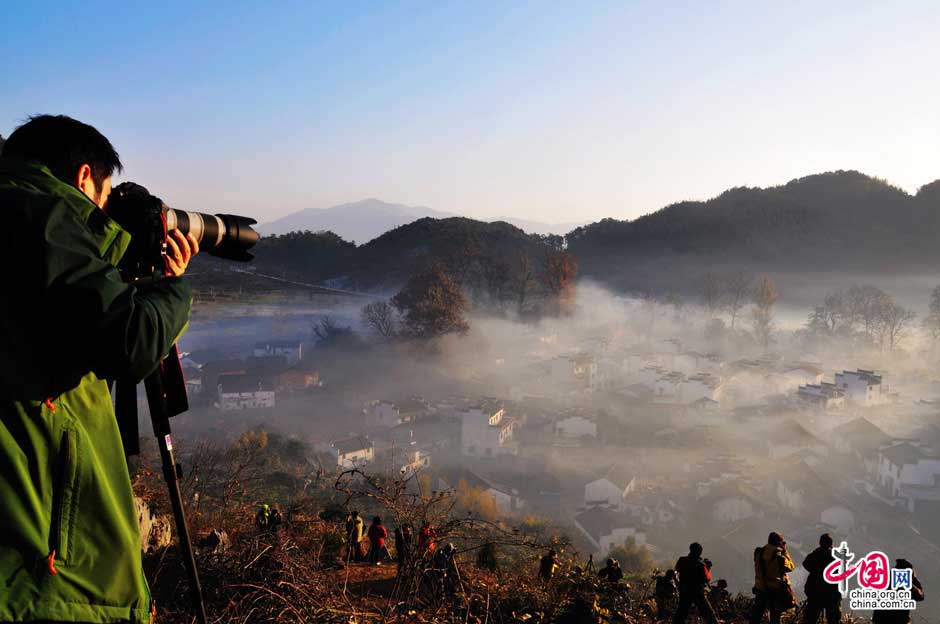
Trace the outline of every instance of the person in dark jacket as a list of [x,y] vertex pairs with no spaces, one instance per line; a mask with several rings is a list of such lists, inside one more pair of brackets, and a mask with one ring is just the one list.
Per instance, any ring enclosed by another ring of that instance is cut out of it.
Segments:
[[140,536],[126,459],[111,398],[109,380],[141,381],[158,366],[188,325],[192,301],[191,289],[181,277],[199,245],[174,229],[167,238],[166,278],[147,284],[126,284],[116,266],[129,247],[130,235],[106,213],[112,174],[123,169],[116,149],[97,129],[65,116],[40,115],[32,118],[9,135],[0,155],[0,248],[6,261],[0,277],[0,565],[0,621],[125,622],[148,624],[154,611],[142,567]]
[[604,582],[609,583],[616,584],[623,578],[624,574],[618,561],[612,558],[608,558],[605,567],[598,571],[598,579]]
[[675,567],[678,579],[679,603],[673,618],[673,624],[681,624],[685,622],[691,608],[694,604],[701,616],[710,624],[717,624],[717,620],[706,593],[706,589],[711,579],[711,561],[702,558],[703,548],[698,542],[690,544],[688,555],[679,558]]
[[655,590],[655,599],[657,607],[657,618],[661,620],[666,620],[670,611],[674,606],[677,593],[676,578],[676,573],[674,569],[666,571],[663,575],[656,577]]
[[[872,613],[872,624],[910,624],[911,619],[909,610],[879,610]],[[911,563],[905,559],[898,558],[894,567],[901,570],[910,569],[912,576],[911,599],[917,602],[923,601],[925,597],[924,589],[919,579],[913,571],[913,567]]]
[[806,556],[802,565],[809,574],[804,589],[807,599],[805,607],[803,620],[804,624],[817,624],[820,616],[824,611],[827,624],[838,624],[841,619],[841,608],[842,598],[838,586],[827,582],[823,575],[825,568],[836,559],[832,556],[833,538],[826,532],[819,539],[819,547]]
[[559,561],[557,553],[554,549],[550,549],[540,560],[538,577],[544,581],[550,581],[553,577],[556,570],[559,565]]

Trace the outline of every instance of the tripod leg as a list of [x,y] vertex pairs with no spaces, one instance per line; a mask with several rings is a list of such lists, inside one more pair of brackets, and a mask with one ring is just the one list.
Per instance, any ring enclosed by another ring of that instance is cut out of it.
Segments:
[[190,539],[179,484],[179,475],[173,452],[171,432],[166,407],[166,399],[162,378],[162,372],[160,368],[146,378],[145,385],[153,428],[160,451],[164,478],[167,484],[181,551],[188,576],[196,616],[198,624],[207,624],[207,619],[198,572]]

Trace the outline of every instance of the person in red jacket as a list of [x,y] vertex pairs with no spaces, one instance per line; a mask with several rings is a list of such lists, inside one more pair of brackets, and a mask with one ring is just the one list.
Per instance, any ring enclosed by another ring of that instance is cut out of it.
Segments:
[[711,579],[711,561],[702,558],[703,547],[697,542],[691,544],[689,554],[678,559],[675,568],[678,579],[679,603],[673,618],[673,624],[684,624],[692,606],[696,607],[700,616],[710,624],[716,624],[717,620],[706,593],[706,589]]
[[375,516],[368,530],[367,535],[370,542],[369,563],[376,565],[381,565],[380,559],[382,558],[383,553],[387,553],[385,542],[388,536],[388,532],[382,524],[381,517]]

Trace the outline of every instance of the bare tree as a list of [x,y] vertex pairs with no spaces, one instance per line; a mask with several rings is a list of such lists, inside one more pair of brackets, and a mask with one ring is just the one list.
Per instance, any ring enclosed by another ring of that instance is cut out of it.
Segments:
[[754,279],[753,275],[743,271],[731,274],[726,278],[725,289],[725,303],[730,315],[730,328],[734,330],[737,317],[742,309],[746,306],[751,296],[752,286]]
[[768,347],[775,329],[774,318],[774,306],[778,298],[778,294],[773,280],[767,276],[762,276],[758,281],[754,294],[752,313],[752,325],[754,336],[765,352]]
[[914,312],[901,306],[889,298],[880,308],[878,321],[879,333],[879,343],[882,350],[894,351],[904,337],[916,317]]
[[713,318],[715,314],[721,306],[724,295],[724,292],[719,275],[713,272],[707,272],[701,279],[699,287],[703,305],[708,319]]
[[312,324],[312,332],[314,337],[318,343],[329,344],[352,335],[352,331],[350,327],[339,325],[331,316],[324,316]]
[[846,316],[852,325],[860,325],[863,333],[868,340],[874,344],[878,338],[879,319],[883,309],[890,302],[890,296],[874,286],[852,286],[846,293]]
[[806,326],[809,331],[816,335],[834,336],[839,332],[852,332],[852,315],[848,308],[847,297],[845,291],[835,291],[828,294],[822,304],[815,307],[809,317]]
[[940,286],[936,286],[933,290],[931,294],[928,310],[928,314],[924,319],[922,324],[931,339],[936,342],[940,341]]
[[364,323],[372,328],[380,335],[387,338],[393,337],[397,332],[397,314],[393,306],[386,300],[369,302],[361,309],[361,316]]

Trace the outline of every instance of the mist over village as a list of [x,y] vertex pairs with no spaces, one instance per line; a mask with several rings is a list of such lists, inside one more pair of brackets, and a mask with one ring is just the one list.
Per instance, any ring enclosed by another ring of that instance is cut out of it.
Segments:
[[[351,469],[403,484],[404,491],[453,493],[453,514],[522,529],[533,537],[564,540],[563,555],[582,565],[614,557],[641,585],[699,541],[732,592],[748,593],[754,578],[749,553],[773,529],[785,534],[795,561],[814,551],[819,534],[829,532],[865,553],[889,542],[895,552],[919,553],[935,548],[939,461],[935,420],[940,392],[936,369],[940,331],[940,290],[892,281],[911,309],[877,286],[829,274],[819,287],[833,286],[808,309],[777,287],[773,274],[705,268],[688,276],[683,290],[620,292],[579,273],[579,263],[561,235],[526,235],[508,224],[484,224],[454,217],[440,222],[422,218],[350,251],[364,258],[396,244],[363,290],[350,273],[317,280],[303,271],[340,243],[329,233],[288,233],[262,239],[254,265],[243,269],[205,262],[190,278],[197,284],[232,282],[227,292],[199,287],[192,326],[182,342],[187,383],[195,408],[180,430],[197,455],[249,443],[263,431],[270,446],[292,449],[292,466],[261,476],[283,461],[260,449],[250,473],[262,482],[276,477],[282,508],[308,496],[328,501],[337,475]],[[438,257],[425,251],[424,241],[440,239],[439,231],[459,240]],[[397,285],[401,258],[415,258],[416,273]],[[225,511],[205,507],[203,521],[224,525]],[[917,570],[923,580],[939,573],[927,559]],[[791,573],[793,587],[803,588],[805,571]],[[506,245],[507,227],[523,242]],[[526,559],[507,547],[506,559]]]
[[940,97],[940,4],[933,2],[650,3],[646,2],[244,3],[36,3],[11,0],[0,18],[0,208],[5,265],[0,280],[0,624],[936,624],[940,616]]

